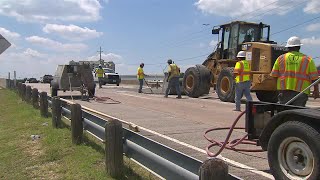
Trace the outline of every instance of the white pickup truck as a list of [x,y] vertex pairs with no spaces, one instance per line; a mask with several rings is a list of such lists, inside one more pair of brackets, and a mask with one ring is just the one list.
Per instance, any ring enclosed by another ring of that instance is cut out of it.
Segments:
[[[115,73],[113,69],[107,68],[103,68],[104,72],[105,70],[105,75],[103,79],[103,85],[110,84],[116,84],[118,87],[121,81],[121,79],[118,73]],[[94,80],[97,82],[98,82],[98,78],[95,76]],[[94,73],[96,69],[95,69],[93,73]]]

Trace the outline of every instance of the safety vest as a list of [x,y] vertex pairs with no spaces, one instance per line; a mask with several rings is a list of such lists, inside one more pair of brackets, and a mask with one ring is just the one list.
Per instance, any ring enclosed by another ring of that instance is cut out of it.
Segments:
[[180,71],[179,67],[175,64],[170,64],[168,68],[168,73],[169,71],[170,75],[168,78],[169,80],[173,77],[179,77],[180,75]]
[[[278,57],[273,67],[272,71],[270,75],[273,77],[277,77],[277,90],[290,90],[300,92],[307,88],[311,83],[314,80],[318,79],[318,74],[317,69],[314,62],[311,57],[309,57],[299,52],[289,52]],[[310,94],[310,89],[304,92],[307,94]]]
[[247,60],[243,60],[238,62],[237,62],[234,69],[234,72],[238,73],[235,78],[236,83],[248,81],[250,81],[250,68],[251,70],[249,62]]
[[103,77],[104,73],[104,70],[99,68],[100,69],[96,69],[96,73],[98,77],[99,79],[99,77]]
[[144,73],[143,68],[139,67],[137,73],[137,78],[140,79],[144,79]]

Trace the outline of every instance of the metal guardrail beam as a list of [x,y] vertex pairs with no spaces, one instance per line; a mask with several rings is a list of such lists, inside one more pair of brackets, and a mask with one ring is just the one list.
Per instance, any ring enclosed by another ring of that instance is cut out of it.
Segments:
[[187,155],[177,151],[169,147],[159,143],[155,141],[145,137],[130,130],[123,128],[124,130],[124,139],[129,140],[134,143],[154,153],[154,154],[164,158],[165,159],[169,160],[175,164],[193,173],[194,174],[198,174],[199,169],[202,163],[202,162],[198,160]]
[[160,156],[155,154],[152,152],[142,147],[131,141],[126,139],[124,145],[124,149],[126,156],[127,156],[134,159],[140,163],[147,167],[162,177],[166,179],[172,179],[191,180],[195,180],[199,179],[198,175],[191,172],[179,166]]
[[105,140],[105,128],[98,125],[94,123],[88,119],[87,118],[83,118],[83,126],[84,130],[88,131],[98,137],[103,140]]
[[65,107],[61,107],[62,109],[61,113],[62,111],[62,115],[67,116],[65,117],[71,118],[71,111]]

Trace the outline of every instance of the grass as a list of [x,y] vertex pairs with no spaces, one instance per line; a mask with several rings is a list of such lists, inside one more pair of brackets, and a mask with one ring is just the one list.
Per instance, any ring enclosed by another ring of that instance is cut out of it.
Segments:
[[[24,102],[22,102],[15,92],[4,89],[0,89],[0,112],[0,179],[79,179],[114,179],[106,174],[104,159],[104,145],[89,135],[84,134],[84,144],[76,146],[71,143],[71,135],[70,128],[66,122],[63,129],[52,129],[51,118],[46,118],[40,117],[40,112]],[[121,179],[157,179],[153,175],[125,158],[125,176]],[[31,135],[40,135],[40,139],[32,141]]]

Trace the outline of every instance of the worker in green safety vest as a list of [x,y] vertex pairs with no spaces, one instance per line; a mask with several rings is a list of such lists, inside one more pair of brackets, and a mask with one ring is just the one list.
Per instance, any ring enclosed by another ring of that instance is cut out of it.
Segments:
[[103,78],[105,76],[105,72],[102,67],[103,66],[99,65],[99,68],[95,70],[95,77],[98,76],[99,88],[102,88]]
[[235,92],[235,101],[236,109],[235,107],[234,111],[241,111],[241,99],[244,94],[245,96],[248,101],[252,101],[252,98],[250,92],[251,81],[250,80],[250,63],[245,59],[246,57],[246,52],[244,51],[239,51],[237,55],[238,62],[236,64],[234,69],[235,83],[236,81]]
[[[289,52],[282,55],[278,57],[272,69],[271,76],[277,78],[277,89],[279,92],[278,100],[279,98],[279,103],[284,104],[290,100],[301,92],[309,86],[311,85],[311,83],[317,80],[319,76],[317,69],[313,60],[310,56],[305,55],[299,52],[300,51],[301,43],[300,38],[294,36],[288,39],[286,47],[288,46]],[[310,94],[310,89],[308,89],[295,100],[290,105],[301,106],[305,106],[308,99],[308,95]],[[317,83],[314,87],[313,95],[315,99],[319,97],[319,88]]]

